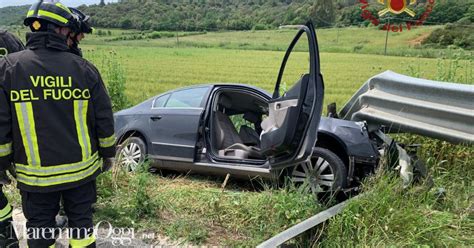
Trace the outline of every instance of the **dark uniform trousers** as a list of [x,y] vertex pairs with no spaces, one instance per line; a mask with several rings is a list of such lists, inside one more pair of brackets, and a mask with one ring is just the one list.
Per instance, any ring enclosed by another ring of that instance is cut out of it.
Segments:
[[9,204],[8,200],[4,194],[2,189],[3,185],[0,185],[0,247],[17,248],[18,246],[18,241],[14,229],[12,225],[12,213],[13,207]]
[[[64,205],[64,209],[68,218],[68,233],[71,247],[85,247],[89,248],[96,247],[95,242],[87,244],[87,238],[93,236],[92,204],[96,202],[96,184],[94,180],[81,186],[66,190],[46,193],[37,193],[21,191],[23,212],[28,221],[26,223],[28,238],[28,247],[33,248],[45,248],[53,246],[57,237],[59,230],[56,226],[55,218],[59,211],[61,198],[63,199]],[[83,246],[79,243],[85,244]]]

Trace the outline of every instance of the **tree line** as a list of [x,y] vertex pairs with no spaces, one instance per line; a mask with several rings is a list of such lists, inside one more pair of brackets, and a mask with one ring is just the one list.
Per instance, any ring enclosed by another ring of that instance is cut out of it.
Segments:
[[[119,2],[106,4],[102,0],[98,5],[82,6],[78,7],[91,16],[92,23],[97,27],[163,31],[195,31],[273,29],[283,25],[291,25],[302,24],[311,18],[317,27],[344,26],[356,25],[361,26],[369,26],[369,21],[364,20],[361,15],[360,0],[120,0]],[[474,22],[474,1],[448,0],[437,0],[435,8],[427,20],[427,24],[453,23],[457,22],[470,23]],[[0,25],[20,25],[29,6],[22,6],[18,7],[8,7],[0,9]],[[368,8],[375,16],[384,6],[374,0],[368,0],[372,3]],[[422,14],[427,0],[418,0],[416,5],[411,7],[418,15]],[[401,19],[410,19],[408,15],[402,14],[395,17]]]

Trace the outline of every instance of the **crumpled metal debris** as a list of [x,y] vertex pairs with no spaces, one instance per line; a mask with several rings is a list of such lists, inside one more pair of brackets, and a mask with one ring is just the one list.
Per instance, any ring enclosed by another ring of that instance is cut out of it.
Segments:
[[414,167],[412,161],[412,160],[405,149],[404,149],[398,145],[397,146],[397,147],[399,155],[399,165],[395,168],[400,171],[400,176],[402,180],[403,187],[404,189],[409,187],[412,183],[414,178]]
[[379,150],[380,156],[386,160],[382,163],[386,163],[389,168],[394,168],[399,171],[402,182],[403,188],[407,188],[413,183],[414,179],[414,166],[413,161],[411,157],[405,149],[398,144],[390,137],[382,132],[383,131],[378,130],[372,134],[382,140],[387,147],[383,149]]

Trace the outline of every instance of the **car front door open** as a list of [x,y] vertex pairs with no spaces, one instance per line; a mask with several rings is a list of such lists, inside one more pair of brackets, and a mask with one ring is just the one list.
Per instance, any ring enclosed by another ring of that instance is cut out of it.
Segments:
[[[310,157],[317,138],[317,132],[321,116],[324,93],[324,85],[322,76],[320,72],[320,64],[319,53],[315,30],[311,22],[309,22],[300,28],[297,34],[287,50],[280,69],[272,99],[269,102],[269,110],[268,117],[263,121],[262,125],[263,131],[261,135],[261,152],[268,157],[271,171],[291,166],[306,160]],[[304,34],[307,37],[309,50],[309,72],[301,77],[294,86],[280,97],[280,87],[284,71],[289,57],[297,43]]]

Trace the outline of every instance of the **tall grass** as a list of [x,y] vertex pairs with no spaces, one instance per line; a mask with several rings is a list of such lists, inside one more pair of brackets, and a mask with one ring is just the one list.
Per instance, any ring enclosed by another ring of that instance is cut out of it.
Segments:
[[[231,179],[229,184],[222,187],[219,179],[198,177],[187,180],[186,177],[170,175],[163,176],[150,174],[143,170],[133,174],[117,168],[112,174],[101,175],[98,180],[99,199],[95,216],[96,221],[105,220],[109,221],[116,226],[131,227],[163,234],[173,239],[194,244],[208,244],[232,246],[253,246],[320,211],[322,206],[317,203],[313,197],[294,187],[289,187],[279,190],[264,186],[264,191],[255,190],[251,188],[242,188],[241,183],[235,184]],[[266,185],[261,182],[255,182],[260,185]]]
[[344,244],[350,246],[369,246],[373,247],[384,246],[419,246],[423,245],[439,247],[444,246],[472,246],[474,242],[472,234],[474,230],[474,222],[472,210],[474,188],[472,182],[474,175],[474,164],[472,160],[474,149],[470,147],[455,146],[439,141],[434,141],[419,137],[411,138],[425,141],[425,145],[420,153],[425,161],[434,180],[434,187],[429,188],[425,185],[417,186],[403,191],[399,179],[396,174],[385,171],[379,171],[377,175],[368,179],[364,184],[363,190],[367,192],[363,197],[350,203],[343,213],[337,216],[330,222],[326,232],[326,236],[322,241],[322,246],[339,246],[336,244]]

